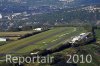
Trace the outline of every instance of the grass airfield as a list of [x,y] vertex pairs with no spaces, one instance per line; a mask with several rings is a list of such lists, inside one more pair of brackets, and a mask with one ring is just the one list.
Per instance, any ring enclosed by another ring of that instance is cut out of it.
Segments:
[[[3,54],[15,53],[13,54],[15,55],[17,53],[28,53],[36,49],[48,49],[56,47],[61,44],[65,42],[71,38],[71,37],[81,34],[79,33],[87,32],[83,29],[85,28],[79,27],[56,27],[54,28],[53,28],[50,30],[34,35],[30,37],[15,41],[12,42],[4,45],[0,46],[0,55]],[[77,52],[77,49],[77,48],[68,48],[59,52],[57,52],[50,55],[52,55],[58,53],[60,53],[64,55],[69,54],[77,53],[78,55],[82,54],[85,55],[87,54],[85,53],[90,54],[93,56],[93,62],[89,64],[88,63],[84,64],[78,63],[77,66],[91,66],[89,65],[93,66],[97,66],[99,65],[99,61],[100,57],[99,59],[100,56],[98,55],[99,51],[100,45],[90,44],[87,45],[79,47],[78,49],[81,48],[81,51]],[[99,37],[100,31],[100,30],[96,30],[97,43],[98,42],[100,41],[100,35]],[[39,64],[35,63],[37,64],[24,64],[27,66],[36,66],[36,65],[40,66],[43,64]],[[43,65],[46,66],[50,66],[47,64]],[[84,51],[87,53],[82,52]]]
[[16,52],[20,53],[24,53],[29,52],[33,50],[38,48],[39,49],[51,48],[52,47],[62,42],[63,42],[70,37],[74,35],[74,36],[79,34],[85,30],[82,30],[82,28],[72,27],[57,27],[55,28],[54,28],[45,32],[43,32],[39,34],[37,34],[33,36],[19,40],[12,42],[2,46],[0,46],[0,53],[15,53],[13,52],[18,53]]

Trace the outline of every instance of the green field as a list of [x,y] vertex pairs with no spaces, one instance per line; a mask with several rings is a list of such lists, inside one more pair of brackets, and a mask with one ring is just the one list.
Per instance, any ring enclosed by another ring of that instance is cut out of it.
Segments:
[[0,36],[22,36],[26,34],[34,32],[34,30],[30,31],[25,31],[13,32],[0,32]]
[[3,46],[0,46],[0,53],[5,53],[14,52],[18,53],[16,52],[21,53],[29,52],[35,49],[42,49],[47,48],[47,49],[52,47],[60,43],[66,41],[64,40],[69,39],[69,37],[73,36],[74,34],[74,36],[79,34],[80,33],[84,31],[85,30],[81,28],[69,27],[57,27],[59,28],[55,28],[51,30],[45,32],[32,36],[31,37],[16,41],[13,42]]
[[96,34],[97,40],[100,40],[100,29],[96,29]]
[[37,31],[33,30],[30,30],[32,31],[25,31],[13,32],[0,32],[0,37],[5,37],[9,39],[9,40],[13,40],[13,41],[17,40],[22,36],[26,35],[27,34],[31,34]]
[[7,44],[9,42],[0,42],[0,46]]
[[[67,54],[70,55],[73,53],[80,55],[84,55],[85,56],[89,54],[91,54],[92,58],[92,62],[90,63],[77,63],[77,66],[100,66],[100,43],[97,44],[93,43],[91,44],[86,44],[88,45],[78,47],[78,48],[69,48],[59,52],[57,52],[64,55],[62,56],[66,56]],[[96,30],[96,34],[97,42],[100,42],[100,29],[96,29],[95,32]],[[87,60],[85,58],[84,56],[84,60]],[[77,53],[77,49],[79,50]],[[55,52],[54,54],[56,54]],[[66,64],[66,63],[65,62],[65,64]]]
[[[39,50],[45,49],[49,49],[54,48],[60,45],[61,44],[62,44],[68,40],[72,37],[81,34],[79,33],[87,32],[81,27],[57,27],[55,28],[54,28],[50,30],[40,33],[30,37],[15,41],[2,46],[0,46],[0,51],[1,55],[3,52],[4,54],[9,53],[7,54],[12,53],[28,53],[36,49],[41,49]],[[65,57],[68,53],[69,54],[77,53],[79,55],[84,54],[82,55],[91,54],[93,58],[93,59],[92,63],[88,64],[90,63],[81,64],[81,63],[76,64],[79,66],[91,66],[89,65],[94,66],[98,66],[100,60],[99,60],[100,58],[99,53],[100,45],[95,45],[95,43],[91,44],[89,44],[84,46],[78,47],[79,49],[80,47],[80,51],[77,52],[77,48],[73,48],[68,48],[59,52],[57,52],[50,55],[52,55],[58,53],[63,54]],[[100,35],[99,37],[100,33],[100,31],[98,28],[96,31],[97,42],[100,41]],[[28,65],[32,66],[33,64],[32,65],[30,64]],[[34,64],[34,65],[38,65],[36,64],[38,63]]]

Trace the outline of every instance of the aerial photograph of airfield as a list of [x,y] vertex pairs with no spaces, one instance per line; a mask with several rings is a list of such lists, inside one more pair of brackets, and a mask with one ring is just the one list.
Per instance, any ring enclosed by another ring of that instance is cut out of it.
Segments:
[[98,0],[51,0],[29,0],[31,1],[25,0],[1,0],[0,3],[0,66],[100,66],[100,1]]

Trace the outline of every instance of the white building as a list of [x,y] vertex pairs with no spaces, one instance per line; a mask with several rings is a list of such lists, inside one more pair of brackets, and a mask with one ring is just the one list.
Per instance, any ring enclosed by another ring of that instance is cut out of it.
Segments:
[[5,38],[0,38],[0,41],[7,41],[7,39]]
[[74,43],[79,40],[84,39],[82,38],[86,37],[87,34],[86,33],[82,33],[78,36],[75,36],[71,41],[70,43]]
[[2,14],[0,14],[0,19],[2,19]]
[[41,28],[37,28],[33,30],[41,31],[43,29]]

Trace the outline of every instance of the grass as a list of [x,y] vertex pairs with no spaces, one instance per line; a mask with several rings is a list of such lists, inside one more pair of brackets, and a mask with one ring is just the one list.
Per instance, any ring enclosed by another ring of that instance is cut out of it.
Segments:
[[59,30],[68,29],[66,28],[57,28],[50,30],[36,35],[35,36],[31,36],[31,37],[20,40],[10,43],[6,45],[0,47],[0,53],[7,53],[7,52],[12,50],[13,49],[24,45],[25,44],[35,41],[44,37],[51,34],[59,31]]
[[[92,63],[88,64],[89,63],[83,64],[78,64],[78,66],[99,66],[100,64],[100,55],[97,54],[99,54],[98,50],[100,49],[100,45],[95,45],[94,43],[92,44],[91,44],[81,47],[81,49],[85,49],[87,51],[84,51],[88,54],[91,54],[93,58],[93,59]],[[96,34],[97,42],[100,41],[100,29],[97,29],[95,30]],[[82,53],[85,55],[87,54]],[[80,54],[82,54],[81,52]],[[96,49],[97,48],[99,49]]]
[[34,32],[34,30],[32,31],[25,31],[13,32],[0,32],[0,36],[22,36],[26,34]]
[[77,28],[77,31],[73,32],[69,32],[71,33],[69,34],[64,38],[66,39],[58,44],[58,45],[53,46],[52,48],[54,48],[58,46],[60,45],[59,44],[61,44],[63,44],[70,40],[71,37],[78,35],[81,33],[87,32],[82,28]]
[[[55,46],[51,47],[53,48],[58,46],[57,45],[64,43],[65,41],[71,37],[79,34],[86,31],[83,30],[85,29],[79,28],[77,28],[77,31],[73,31],[74,29],[75,28],[70,28],[72,29],[67,30],[64,32],[62,32],[50,38],[43,40],[39,42],[35,45],[32,45],[22,49],[17,52],[21,53],[19,52],[25,52],[30,51],[34,49],[37,49],[37,46],[39,49],[42,45],[42,48],[46,48],[45,45],[46,42],[47,45],[52,44],[54,43],[50,42],[55,39],[56,39],[60,38],[58,37],[64,34],[68,33],[70,33],[66,35],[61,37],[60,39],[64,38],[64,40],[60,42],[60,43]],[[70,53],[75,51],[75,49],[73,48],[70,48],[66,49],[60,52],[63,53],[65,56],[66,53]],[[50,66],[48,65],[43,65],[46,66]],[[53,42],[56,43],[56,42],[57,41]],[[33,65],[34,64],[30,65],[33,66]],[[44,41],[45,43],[43,44]],[[36,64],[38,64],[37,62]],[[60,40],[58,40],[58,41],[59,41]],[[28,65],[29,65],[29,64],[28,63]]]
[[97,29],[95,30],[96,34],[97,40],[100,40],[100,29]]
[[9,42],[0,42],[0,46],[7,44]]
[[[71,32],[73,31],[73,28],[69,28],[69,29],[67,29],[67,30],[56,35],[36,43],[36,45],[31,45],[20,50],[18,52],[28,52],[28,51],[31,51],[35,49],[38,48],[38,49],[44,49],[47,48],[48,45],[51,45],[56,43],[56,41],[52,42],[54,40],[57,39],[58,42],[60,40],[65,37],[65,36],[62,36],[62,37],[58,37],[64,34],[66,34],[66,33]],[[67,36],[67,35],[66,36]],[[63,41],[64,41],[64,40]]]
[[[67,30],[56,35],[47,39],[41,41],[36,43],[36,45],[31,45],[24,48],[18,51],[18,53],[31,51],[38,48],[39,49],[44,49],[49,47],[50,48],[54,47],[55,46],[61,44],[66,40],[70,38],[72,36],[78,35],[79,34],[83,32],[84,32],[84,29],[83,31],[81,27],[81,31],[78,27],[76,32],[75,30],[74,32],[74,28],[71,28],[67,29]],[[57,45],[56,43],[56,42],[61,40]],[[58,37],[62,35],[63,35],[62,37]],[[57,41],[52,42],[54,40],[55,40]],[[62,41],[61,38],[62,40],[64,37],[64,41],[63,39]],[[68,34],[65,33],[69,33],[70,34]],[[66,35],[65,35],[63,34],[67,34]],[[52,45],[54,46],[49,46]],[[44,42],[46,43],[43,43]],[[57,39],[57,40],[56,40],[56,39]]]
[[[18,50],[14,53],[24,53],[29,52],[35,49],[44,49],[51,45],[55,45],[50,47],[53,48],[59,46],[57,45],[64,43],[66,41],[72,37],[73,36],[79,35],[81,33],[86,31],[82,28],[75,28],[78,30],[74,31],[75,27],[61,27],[59,28],[55,28],[50,30],[36,35],[23,39],[10,43],[6,45],[0,47],[0,53],[6,53],[12,51],[13,51],[14,48],[17,48],[26,44],[29,44],[44,37],[45,37],[54,33],[58,33],[59,34],[56,34],[47,38],[42,40],[35,43],[35,45],[30,45],[21,49]],[[71,48],[67,49],[66,49],[60,52],[64,54],[66,53],[69,54],[67,53],[71,53],[75,51],[75,49]],[[58,32],[62,30],[66,30],[64,31],[59,33]],[[52,41],[56,39],[59,39],[53,42]],[[61,41],[59,42],[57,41]],[[56,43],[58,42],[58,44]],[[67,34],[68,33],[70,34]],[[65,34],[67,35],[64,35]],[[61,36],[62,35],[64,36]],[[60,36],[62,37],[59,37]],[[62,40],[63,39],[65,40]]]
[[15,41],[19,39],[21,37],[9,37],[9,40],[11,40]]
[[[84,56],[88,54],[91,54],[93,58],[93,60],[92,63],[83,63],[83,64],[82,63],[77,63],[78,66],[99,66],[99,62],[100,62],[100,56],[98,54],[96,54],[99,49],[100,49],[100,45],[97,46],[97,45],[94,44],[88,44],[88,45],[82,46],[80,47],[80,50],[85,49],[85,51],[86,53],[83,52],[80,52],[80,51],[77,53],[79,55],[83,54]],[[67,55],[67,54],[70,55],[71,53],[75,53],[77,49],[76,48],[68,48],[68,49],[66,49],[59,52],[60,53],[63,54],[64,56]],[[96,30],[96,37],[97,37],[97,40],[100,40],[100,30]],[[75,34],[77,35],[78,33],[80,33],[81,31],[74,33],[74,36]],[[95,48],[98,48],[98,49],[95,49]],[[72,36],[73,34],[71,34]],[[56,45],[55,47],[57,47]],[[56,54],[55,52],[54,54]],[[53,47],[54,48],[54,47]],[[58,53],[58,52],[57,52]],[[85,59],[85,58],[84,59]]]
[[17,40],[22,36],[26,35],[27,34],[32,34],[32,33],[37,31],[34,30],[30,30],[32,31],[25,31],[13,32],[0,32],[0,37],[5,37],[9,39],[9,40],[13,40],[13,41]]
[[[79,30],[79,29],[78,27],[77,31],[73,32],[74,28],[72,28],[63,32],[61,32],[61,33],[49,38],[36,43],[36,45],[31,45],[22,49],[18,51],[18,53],[31,51],[38,48],[37,47],[39,48],[37,49],[43,49],[47,48],[48,45],[51,45],[56,44],[53,46],[49,48],[53,48],[56,47],[60,44],[61,44],[72,36],[74,36],[80,34],[81,32],[85,32],[83,30]],[[55,43],[58,41],[62,39],[63,38],[65,39],[63,40],[57,44]],[[62,34],[67,34],[65,33],[70,33],[66,35],[59,38],[59,36],[64,35]],[[53,40],[57,39],[59,40],[52,42]],[[44,42],[46,43],[43,43]]]
[[[97,51],[95,48],[98,48],[94,45],[96,44],[89,44],[91,45],[87,45],[80,48],[83,49],[85,49],[85,53],[83,52],[80,53],[79,51],[79,55],[82,54],[84,55],[91,54],[92,58],[93,58],[92,62],[88,64],[89,63],[83,64],[78,64],[78,66],[89,66],[87,65],[91,66],[89,65],[94,66],[98,66],[100,61],[100,56],[94,53],[98,52]],[[98,50],[100,49],[100,45],[99,48]]]

